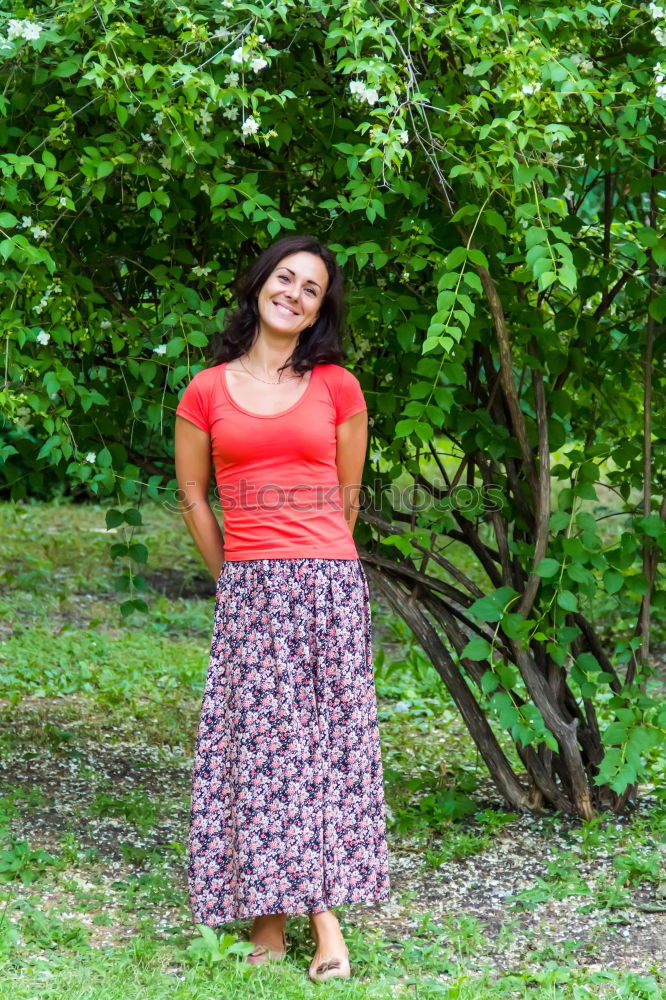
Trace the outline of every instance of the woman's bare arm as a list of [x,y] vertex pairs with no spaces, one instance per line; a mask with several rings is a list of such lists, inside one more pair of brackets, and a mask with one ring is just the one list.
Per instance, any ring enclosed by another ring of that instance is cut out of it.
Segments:
[[368,442],[368,411],[364,410],[344,421],[336,427],[336,462],[341,490],[344,516],[352,533],[358,513],[358,502]]
[[211,444],[209,435],[187,419],[176,415],[175,430],[175,467],[180,495],[180,510],[190,533],[204,561],[215,580],[219,577],[224,561],[224,551],[222,531],[208,500],[211,471]]

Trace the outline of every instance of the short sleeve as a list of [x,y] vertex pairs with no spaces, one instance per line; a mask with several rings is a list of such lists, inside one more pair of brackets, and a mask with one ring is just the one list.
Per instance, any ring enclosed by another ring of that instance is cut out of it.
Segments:
[[368,408],[358,379],[347,369],[341,367],[341,376],[338,384],[336,400],[336,413],[335,426],[354,415]]
[[210,433],[209,410],[209,394],[207,388],[209,381],[204,382],[199,376],[205,373],[201,372],[194,376],[187,385],[175,411],[177,416],[181,416],[194,424],[206,433]]

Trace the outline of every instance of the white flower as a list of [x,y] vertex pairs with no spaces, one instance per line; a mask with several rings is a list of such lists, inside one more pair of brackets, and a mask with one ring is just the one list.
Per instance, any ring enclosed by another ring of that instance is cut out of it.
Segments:
[[154,114],[153,120],[156,125],[161,125],[165,117],[164,112],[159,111]]
[[244,51],[243,46],[240,46],[232,53],[231,58],[232,61],[240,65],[244,60]]
[[523,94],[527,95],[531,95],[538,91],[542,83],[538,82],[534,84],[527,83],[522,85],[521,89]]
[[192,273],[198,276],[207,276],[211,272],[212,268],[208,266],[194,266],[192,269]]
[[197,117],[200,123],[207,125],[212,121],[212,114],[206,109],[200,109],[197,114]]
[[48,232],[45,228],[38,226],[40,225],[36,225],[31,227],[31,231],[36,239],[44,238],[48,236]]
[[143,133],[142,131],[141,136],[141,137],[146,143],[151,144],[153,141],[153,137],[148,133]]
[[465,64],[463,71],[463,75],[471,76],[475,75],[476,66],[473,64]]
[[257,36],[258,43],[265,44],[266,40],[264,35],[261,34]]
[[164,355],[166,352],[166,345],[162,344],[155,347],[153,348],[153,352],[159,355]]
[[34,40],[40,37],[42,29],[40,25],[34,22],[28,20],[10,19],[7,26],[7,36],[10,41],[17,37],[21,37],[26,40]]
[[60,208],[61,207],[67,207],[67,199],[65,196],[61,196],[58,203]]
[[236,165],[236,161],[231,157],[228,154],[225,158],[225,166],[230,167],[232,167]]
[[214,39],[226,40],[231,35],[228,29],[224,27],[219,27],[210,37]]
[[101,329],[106,329],[111,328],[112,324],[111,320],[107,319],[105,319],[100,322],[100,325]]
[[657,4],[651,1],[648,5],[647,9],[652,18],[657,19],[662,19],[666,14],[666,8],[661,7]]
[[207,194],[209,193],[209,186],[207,183],[203,182],[200,186],[200,191],[201,191]]
[[572,199],[574,196],[574,192],[569,182],[563,192],[563,197],[566,199]]
[[243,135],[251,135],[255,134],[259,129],[259,125],[252,115],[248,117],[248,118],[244,120],[241,129]]
[[239,112],[238,108],[232,106],[223,112],[224,117],[230,120],[234,120],[238,118]]
[[666,84],[662,84],[656,88],[656,97],[666,101]]
[[158,161],[158,162],[163,168],[167,170],[171,168],[171,159],[163,155]]
[[24,216],[26,215],[22,216],[22,228],[26,228],[32,225],[32,218],[29,216]]
[[86,461],[92,464],[96,461],[96,453],[90,452],[86,454]]
[[224,81],[226,86],[230,88],[234,88],[238,86],[239,82],[239,74],[234,71],[230,71],[226,76]]
[[399,133],[398,138],[400,143],[404,145],[408,143],[409,139],[409,134],[405,129]]
[[23,22],[23,38],[27,40],[34,40],[39,38],[42,30],[41,26],[34,22],[26,21]]
[[653,70],[655,74],[655,81],[658,85],[663,81],[664,77],[664,71],[660,61],[654,65]]
[[578,67],[581,73],[587,73],[591,72],[594,68],[593,62],[587,59],[582,59]]
[[45,345],[50,341],[50,334],[46,332],[41,328],[36,337],[36,341],[40,344]]
[[250,67],[253,72],[258,72],[266,66],[268,65],[267,60],[262,57],[256,57],[250,62]]
[[662,46],[666,45],[666,26],[660,26],[653,29],[653,33],[656,40]]
[[374,88],[369,88],[361,81],[355,80],[350,82],[349,88],[351,93],[359,97],[359,99],[364,100],[371,105],[375,104],[378,99],[378,91]]

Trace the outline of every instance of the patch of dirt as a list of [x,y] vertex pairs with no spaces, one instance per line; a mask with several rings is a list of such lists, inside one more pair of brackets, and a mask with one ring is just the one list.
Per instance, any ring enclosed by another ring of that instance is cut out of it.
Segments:
[[[61,917],[74,915],[87,929],[93,946],[119,944],[131,938],[137,915],[148,916],[165,935],[193,930],[187,903],[186,863],[182,847],[186,843],[192,760],[182,748],[142,742],[133,728],[104,730],[104,714],[79,695],[60,699],[27,699],[0,714],[0,736],[6,748],[0,760],[0,791],[42,789],[44,803],[31,805],[18,800],[11,826],[12,837],[59,855],[62,835],[71,830],[80,846],[97,848],[97,858],[70,864],[58,885],[41,888],[45,907]],[[517,966],[541,968],[548,953],[570,949],[579,963],[591,969],[610,968],[653,973],[666,965],[666,914],[644,912],[638,907],[655,901],[656,882],[645,882],[612,905],[602,897],[619,874],[613,860],[622,849],[598,849],[589,856],[581,845],[576,821],[563,818],[552,833],[552,820],[524,815],[507,822],[481,854],[428,867],[422,849],[403,837],[399,846],[392,837],[389,844],[392,898],[386,903],[361,903],[338,910],[345,923],[384,933],[398,949],[407,938],[424,937],[424,946],[441,943],[440,973],[445,977],[453,957],[463,958],[470,975],[489,966],[505,972]],[[144,834],[123,815],[92,816],[90,806],[101,786],[116,798],[141,792],[157,808],[156,820]],[[579,858],[572,892],[556,900],[539,880],[554,878],[547,866],[557,851],[573,851]],[[482,780],[474,796],[481,808],[507,810],[489,779]],[[533,896],[516,909],[509,897],[530,890]],[[160,890],[142,889],[146,879],[154,878],[157,864]],[[191,703],[193,748],[198,704]],[[613,819],[619,834],[631,817]],[[639,802],[635,816],[649,809],[645,795]],[[18,887],[17,895],[30,894],[35,887]],[[127,849],[138,859],[127,860]],[[72,904],[72,884],[78,904]]]
[[[381,931],[398,941],[414,934],[428,912],[439,929],[442,944],[465,955],[466,969],[480,972],[489,962],[497,971],[508,972],[517,965],[538,968],[547,950],[560,948],[565,941],[579,964],[590,969],[622,969],[644,974],[666,968],[666,913],[642,911],[641,906],[656,907],[665,901],[656,898],[657,882],[627,888],[626,899],[619,898],[615,906],[605,893],[619,875],[613,859],[623,851],[598,849],[591,858],[583,856],[575,820],[562,819],[554,836],[545,826],[547,820],[525,815],[508,822],[481,854],[447,862],[432,870],[419,853],[393,853],[391,859],[392,899],[361,914],[364,925]],[[578,853],[575,879],[568,894],[557,900],[543,884],[546,879],[552,886],[553,874],[547,867],[557,850]],[[510,896],[531,891],[532,898],[517,906]],[[471,917],[486,941],[481,950]],[[637,813],[646,812],[650,804],[645,798],[638,804]],[[529,952],[541,952],[537,961],[530,961]],[[617,818],[618,828],[632,820]],[[435,931],[433,926],[427,932],[431,940]],[[495,808],[505,808],[499,799]]]
[[215,595],[215,584],[210,575],[204,572],[195,572],[161,568],[155,570],[145,571],[141,574],[154,591],[163,595],[171,600],[190,599],[209,599]]

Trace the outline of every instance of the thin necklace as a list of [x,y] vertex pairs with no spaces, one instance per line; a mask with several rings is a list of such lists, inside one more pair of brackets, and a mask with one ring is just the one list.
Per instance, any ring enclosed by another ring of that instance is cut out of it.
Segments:
[[302,375],[289,376],[281,380],[279,379],[276,381],[270,382],[259,377],[255,375],[247,368],[240,357],[238,359],[242,366],[247,372],[249,374],[256,379],[263,382],[265,384],[277,385],[292,379],[298,378],[302,378]]

